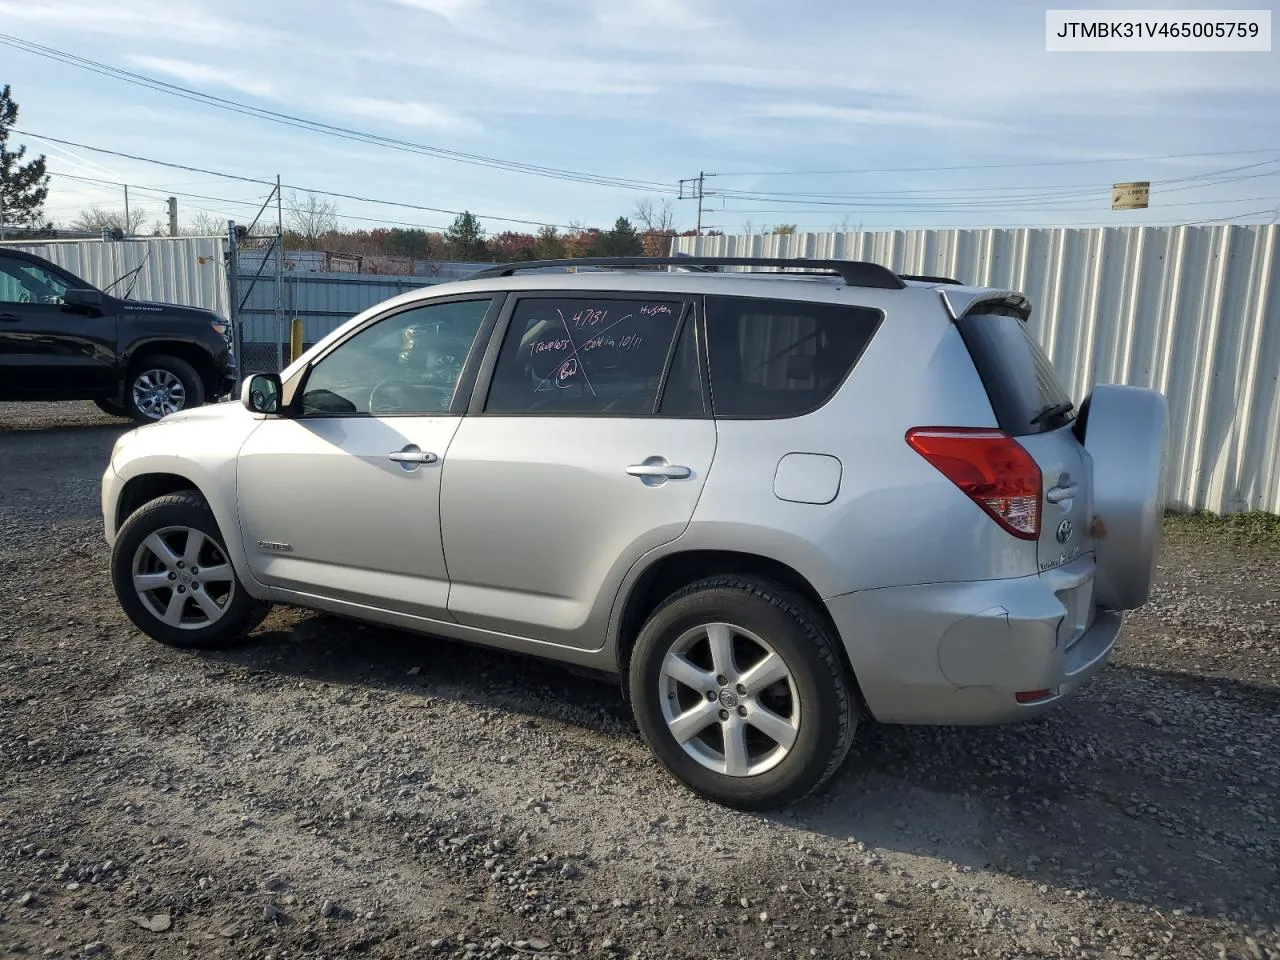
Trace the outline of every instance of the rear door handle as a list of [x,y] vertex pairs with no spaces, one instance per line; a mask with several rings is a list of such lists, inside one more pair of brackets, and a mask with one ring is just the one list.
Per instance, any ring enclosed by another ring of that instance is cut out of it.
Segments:
[[1078,491],[1078,485],[1072,483],[1051,487],[1046,493],[1046,500],[1050,503],[1056,504],[1062,501],[1074,498]]
[[640,477],[654,477],[670,479],[688,479],[692,474],[692,470],[685,466],[657,463],[644,463],[626,467],[626,472],[630,475]]

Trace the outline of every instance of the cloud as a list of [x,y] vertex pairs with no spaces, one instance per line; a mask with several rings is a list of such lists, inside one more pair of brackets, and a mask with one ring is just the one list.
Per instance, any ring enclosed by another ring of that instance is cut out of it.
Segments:
[[0,23],[28,22],[52,26],[59,32],[95,32],[131,37],[164,35],[178,37],[188,43],[223,45],[240,40],[242,32],[230,23],[211,16],[197,6],[189,3],[137,0],[133,2],[95,3],[76,0],[0,0]]
[[196,85],[223,87],[264,98],[272,93],[272,88],[270,84],[262,80],[236,73],[221,66],[217,67],[188,60],[178,60],[149,56],[132,55],[127,58],[130,63],[144,69],[165,74]]
[[781,102],[747,108],[743,115],[749,118],[762,118],[795,121],[831,121],[851,125],[919,127],[933,129],[949,128],[990,129],[997,125],[986,121],[924,112],[841,106],[814,102]]
[[415,101],[393,101],[367,97],[336,97],[329,100],[328,104],[332,109],[352,115],[375,118],[402,125],[456,133],[478,133],[481,128],[474,120],[460,116],[440,107]]
[[482,4],[482,0],[388,0],[390,3],[423,11],[433,14],[451,22],[460,21],[464,15],[474,14]]

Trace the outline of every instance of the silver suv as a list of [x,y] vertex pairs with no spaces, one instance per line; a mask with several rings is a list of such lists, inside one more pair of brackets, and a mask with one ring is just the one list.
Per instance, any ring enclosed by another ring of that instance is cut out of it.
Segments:
[[275,602],[302,606],[418,632],[560,660],[620,676],[641,733],[664,767],[696,792],[736,808],[778,807],[814,791],[842,765],[860,718],[903,724],[997,723],[1032,717],[1062,702],[1106,662],[1127,611],[1147,601],[1158,548],[1166,407],[1158,392],[1099,385],[1076,411],[1026,324],[1031,307],[1020,293],[900,275],[868,262],[679,257],[537,262],[500,267],[381,303],[326,337],[280,374],[249,377],[240,400],[181,412],[122,436],[103,478],[102,503],[116,595],[140,630],[167,645],[209,649],[243,639]]

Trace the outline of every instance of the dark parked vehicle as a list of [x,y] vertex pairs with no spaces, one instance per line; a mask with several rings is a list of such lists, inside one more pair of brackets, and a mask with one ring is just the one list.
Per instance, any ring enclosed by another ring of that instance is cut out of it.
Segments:
[[177,305],[136,301],[107,294],[49,261],[26,252],[0,247],[0,400],[92,400],[104,411],[145,423],[229,394],[235,383],[235,361],[230,325],[211,311]]

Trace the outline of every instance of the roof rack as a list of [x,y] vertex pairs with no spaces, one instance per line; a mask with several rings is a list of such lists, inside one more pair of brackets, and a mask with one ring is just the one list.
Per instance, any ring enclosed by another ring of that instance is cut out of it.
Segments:
[[663,266],[675,266],[698,270],[710,267],[737,266],[764,268],[787,268],[809,272],[828,271],[837,274],[847,285],[884,289],[903,289],[905,285],[900,277],[885,266],[868,262],[826,259],[790,258],[714,257],[683,255],[663,257],[640,257],[636,256],[572,258],[515,262],[487,268],[469,276],[467,280],[488,278],[509,277],[522,270],[585,267],[637,268]]
[[915,275],[899,274],[900,278],[908,281],[927,282],[954,285],[963,285],[961,281],[947,277],[924,275]]

